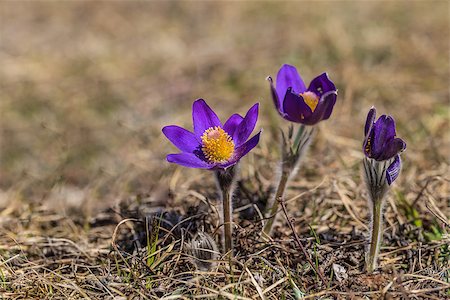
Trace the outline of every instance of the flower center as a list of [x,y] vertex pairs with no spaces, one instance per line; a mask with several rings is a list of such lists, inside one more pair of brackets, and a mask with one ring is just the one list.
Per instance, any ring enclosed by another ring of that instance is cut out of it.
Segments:
[[304,100],[304,101],[310,108],[313,113],[317,106],[319,101],[319,98],[314,92],[308,91],[299,94],[301,95]]
[[233,141],[231,137],[220,127],[217,126],[208,128],[203,134],[201,138],[202,142],[202,150],[205,156],[209,162],[214,163],[220,163],[228,161],[231,157],[234,151],[235,146]]

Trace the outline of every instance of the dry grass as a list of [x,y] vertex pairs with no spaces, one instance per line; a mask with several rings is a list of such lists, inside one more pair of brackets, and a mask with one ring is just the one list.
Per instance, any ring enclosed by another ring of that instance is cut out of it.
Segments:
[[[449,125],[449,2],[379,2],[233,2],[86,2],[0,2],[1,153],[0,158],[0,298],[70,299],[77,298],[154,298],[290,299],[294,298],[319,299],[444,299],[449,297],[450,257],[449,238],[444,224],[450,214],[449,171],[450,144]],[[241,179],[235,199],[236,241],[237,253],[231,270],[228,261],[221,261],[209,272],[196,271],[185,244],[197,230],[203,230],[218,238],[217,194],[209,173],[168,165],[163,157],[175,150],[159,131],[163,125],[178,124],[189,127],[191,101],[202,96],[222,116],[245,112],[256,100],[262,104],[259,125],[264,130],[260,146],[241,162]],[[331,119],[320,124],[320,129],[300,172],[287,191],[289,213],[294,217],[297,230],[312,257],[330,279],[330,286],[323,286],[295,245],[285,222],[278,224],[273,242],[261,243],[257,238],[260,222],[256,207],[263,204],[273,191],[278,159],[277,127],[287,125],[274,113],[265,76],[274,74],[282,63],[296,64],[306,81],[327,70],[339,89],[339,98]],[[403,156],[403,172],[388,197],[384,242],[381,252],[381,272],[370,276],[363,273],[364,250],[367,221],[366,195],[360,179],[362,126],[369,106],[376,105],[379,112],[392,114],[398,123],[398,133],[409,145]],[[155,252],[148,251],[147,234],[158,226],[147,226],[164,211]],[[345,268],[342,274],[334,263]]]

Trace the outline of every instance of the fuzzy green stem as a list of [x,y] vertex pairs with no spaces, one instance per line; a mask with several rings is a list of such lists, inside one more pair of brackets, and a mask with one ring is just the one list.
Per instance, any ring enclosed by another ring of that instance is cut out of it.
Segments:
[[284,168],[283,168],[281,176],[275,195],[274,201],[271,208],[270,213],[266,222],[263,229],[262,236],[265,237],[269,237],[271,233],[274,222],[278,212],[279,204],[282,199],[284,195],[284,192],[286,188],[289,177],[289,171]]
[[369,250],[366,265],[367,272],[372,273],[376,268],[377,264],[377,260],[381,244],[382,234],[382,223],[383,219],[382,214],[382,200],[376,199],[373,202],[373,207],[371,235],[370,247]]

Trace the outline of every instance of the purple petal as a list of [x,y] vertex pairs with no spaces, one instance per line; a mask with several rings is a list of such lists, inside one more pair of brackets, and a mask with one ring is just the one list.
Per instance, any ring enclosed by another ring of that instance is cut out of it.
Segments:
[[386,178],[389,185],[390,185],[395,181],[399,174],[401,169],[401,163],[400,156],[398,155],[396,155],[394,160],[388,168],[387,167],[386,174]]
[[375,107],[372,106],[367,115],[365,126],[365,136],[367,136],[367,135],[374,123],[376,118],[376,111]]
[[250,135],[253,131],[255,127],[258,117],[259,103],[257,103],[251,107],[244,118],[235,131],[233,137],[236,147],[238,147],[245,142]]
[[306,90],[306,86],[298,73],[296,68],[293,66],[285,64],[280,69],[277,75],[276,82],[276,90],[279,100],[284,99],[288,89],[290,88],[297,94],[302,93]]
[[391,158],[398,154],[406,149],[406,143],[400,138],[395,138],[391,140],[384,146],[383,152],[378,159],[379,160],[386,160]]
[[184,152],[192,152],[199,147],[199,143],[197,139],[193,133],[185,129],[178,126],[173,125],[171,126],[167,126],[162,129],[162,131],[167,138],[179,149]]
[[270,76],[266,78],[269,81],[270,85],[272,99],[274,103],[276,108],[282,116],[284,114],[283,111],[283,107],[282,100],[284,100],[284,98],[279,98],[276,90],[273,83],[273,79]]
[[395,123],[394,119],[390,116],[382,115],[375,123],[373,127],[373,138],[371,148],[373,157],[378,160],[380,160],[380,157],[383,156],[384,149],[387,145],[388,142],[394,138],[396,134],[395,127]]
[[228,162],[219,166],[222,168],[226,168],[235,164],[244,156],[256,146],[259,142],[261,131],[254,136],[246,142],[240,146],[235,149],[235,153],[233,159],[232,159]]
[[303,123],[305,119],[309,117],[312,113],[311,109],[304,101],[302,97],[296,94],[292,93],[290,88],[287,93],[283,103],[284,107],[283,109],[285,113],[283,117],[290,121],[294,122]]
[[308,91],[314,92],[314,93],[320,97],[321,97],[325,94],[332,91],[337,92],[336,88],[334,84],[329,78],[327,73],[322,73],[322,74],[313,79],[310,84],[308,88]]
[[209,107],[203,99],[197,99],[193,104],[192,112],[194,132],[197,137],[199,137],[203,134],[205,130],[211,127],[218,126],[222,126],[220,121],[218,117],[214,111]]
[[223,127],[224,131],[225,130],[232,138],[239,124],[242,122],[243,118],[243,117],[238,114],[233,114],[225,123]]
[[171,154],[167,155],[167,160],[168,162],[178,164],[182,166],[193,168],[194,168],[208,169],[212,167],[206,162],[197,157],[195,154],[191,153],[181,153],[177,154]]
[[332,111],[337,99],[337,96],[336,91],[331,91],[327,93],[323,95],[322,95],[316,107],[316,108],[309,117],[305,119],[303,123],[306,125],[312,125],[316,124],[321,121],[324,120],[328,119],[331,115]]
[[330,92],[330,94],[322,96],[324,99],[325,105],[324,103],[325,108],[324,113],[322,120],[326,120],[330,117],[337,99],[337,93],[335,92]]

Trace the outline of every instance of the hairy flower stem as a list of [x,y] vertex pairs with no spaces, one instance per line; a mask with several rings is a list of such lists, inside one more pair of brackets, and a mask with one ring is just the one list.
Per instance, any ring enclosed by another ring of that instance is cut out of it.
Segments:
[[270,214],[262,232],[262,238],[266,238],[270,236],[273,224],[277,215],[279,205],[280,205],[296,241],[298,245],[311,267],[320,278],[326,287],[328,282],[320,269],[314,264],[296,232],[293,222],[289,217],[284,199],[284,192],[287,186],[290,177],[295,176],[301,159],[306,151],[311,142],[314,131],[314,127],[307,127],[301,124],[293,142],[292,141],[293,134],[292,133],[293,129],[291,126],[287,137],[282,133],[283,140],[282,149],[282,154],[281,175],[275,195],[273,204],[271,202]]
[[223,204],[224,226],[224,235],[225,239],[224,248],[225,252],[231,251],[232,247],[232,212],[230,194],[229,190],[224,189],[223,191],[222,189]]
[[371,213],[370,216],[371,225],[369,238],[370,242],[368,249],[366,252],[366,272],[371,273],[377,268],[377,260],[380,249],[382,238],[382,225],[383,220],[382,211],[384,202],[384,198],[389,189],[386,177],[386,170],[392,162],[392,160],[378,161],[365,157],[363,161],[364,170],[363,174],[369,194],[368,201]]
[[279,202],[283,199],[285,190],[287,186],[289,179],[296,174],[300,162],[312,140],[314,131],[314,127],[309,127],[301,125],[297,131],[294,141],[293,138],[293,127],[290,128],[287,136],[282,132],[283,141],[282,144],[282,152],[281,175],[273,201],[267,204],[266,213],[267,220],[263,228],[261,235],[262,240],[270,237],[272,229],[278,213],[279,207]]
[[279,203],[283,200],[284,192],[286,188],[290,173],[286,168],[282,168],[282,172],[278,186],[275,195],[275,199],[271,208],[270,211],[269,217],[264,226],[262,234],[263,238],[269,237],[271,233],[274,221],[278,212],[279,207]]
[[223,218],[224,234],[223,245],[224,253],[230,252],[230,256],[232,256],[233,243],[232,242],[232,231],[233,227],[232,216],[232,193],[234,184],[235,170],[234,166],[224,170],[220,169],[215,172],[219,190],[222,196],[223,212]]
[[376,268],[377,264],[377,260],[381,244],[382,234],[382,223],[383,219],[382,212],[382,199],[373,201],[373,208],[372,206],[373,211],[372,215],[373,221],[372,219],[371,235],[368,256],[367,255],[366,266],[367,272],[372,273]]

